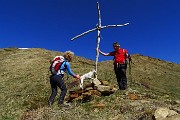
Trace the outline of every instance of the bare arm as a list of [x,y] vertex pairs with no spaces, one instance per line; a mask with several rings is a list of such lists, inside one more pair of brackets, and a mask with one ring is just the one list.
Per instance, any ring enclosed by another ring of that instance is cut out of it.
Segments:
[[99,53],[105,56],[110,56],[110,53],[106,53],[102,52],[99,48],[98,52],[99,50]]

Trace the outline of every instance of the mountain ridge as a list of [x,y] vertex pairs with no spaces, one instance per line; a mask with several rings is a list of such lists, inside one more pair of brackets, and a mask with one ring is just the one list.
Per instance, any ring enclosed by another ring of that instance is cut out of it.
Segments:
[[[108,97],[98,98],[94,97],[92,101],[88,103],[72,103],[75,108],[76,109],[67,111],[72,112],[71,116],[60,114],[61,115],[56,114],[54,117],[64,119],[64,118],[69,119],[74,115],[77,117],[79,117],[75,114],[79,108],[82,113],[81,117],[88,119],[87,111],[94,113],[97,119],[107,110],[111,108],[114,114],[107,113],[103,116],[110,116],[107,118],[115,117],[123,119],[116,114],[120,114],[128,118],[134,118],[132,119],[144,117],[148,119],[152,118],[153,113],[155,108],[162,106],[172,108],[179,112],[177,107],[180,94],[179,92],[180,90],[180,65],[162,60],[145,56],[138,54],[133,54],[132,59],[134,64],[131,64],[131,70],[128,66],[127,73],[129,88],[130,89],[124,92],[118,91],[114,94]],[[33,113],[29,117],[42,117],[42,119],[53,119],[53,114],[49,111],[51,111],[58,113],[62,110],[55,105],[51,108],[47,107],[47,100],[50,94],[49,76],[50,74],[48,70],[49,62],[54,56],[59,55],[63,55],[63,53],[56,51],[52,51],[40,48],[23,49],[11,48],[0,49],[0,68],[1,96],[1,106],[0,110],[2,114],[0,118],[5,119],[19,119],[26,115],[27,119],[29,114]],[[99,62],[98,65],[98,79],[104,80],[108,81],[110,85],[117,86],[116,80],[113,69],[113,63],[112,59],[107,61]],[[85,57],[75,56],[71,65],[72,70],[76,73],[81,75],[90,71],[95,68],[95,61],[86,59]],[[139,97],[139,101],[132,101],[128,99],[129,91]],[[96,104],[98,103],[105,104],[106,107],[102,110],[94,108],[93,109],[91,104]],[[133,114],[132,106],[134,106],[134,104],[138,106],[135,110],[139,110],[139,114]],[[66,82],[69,83],[73,81],[74,79],[65,75]],[[137,104],[143,104],[142,101],[146,102],[149,101],[149,106],[143,107]],[[120,109],[113,110],[113,108],[119,106]],[[77,86],[73,88],[68,88],[69,90],[73,89],[77,89]],[[93,114],[89,114],[89,118],[92,118]],[[146,112],[141,111],[140,109],[145,109]],[[126,106],[125,101],[129,101]],[[158,103],[159,105],[154,105]],[[118,101],[121,103],[120,105]]]

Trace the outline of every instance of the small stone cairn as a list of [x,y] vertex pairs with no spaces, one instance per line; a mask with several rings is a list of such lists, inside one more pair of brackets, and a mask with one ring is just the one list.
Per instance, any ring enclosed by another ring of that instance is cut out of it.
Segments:
[[110,86],[108,82],[104,80],[99,80],[95,78],[92,81],[87,83],[83,88],[84,89],[72,90],[74,91],[69,91],[69,95],[70,96],[66,97],[66,101],[71,102],[76,101],[87,102],[92,100],[94,98],[92,97],[108,96],[112,94],[116,91],[118,90],[113,86]]

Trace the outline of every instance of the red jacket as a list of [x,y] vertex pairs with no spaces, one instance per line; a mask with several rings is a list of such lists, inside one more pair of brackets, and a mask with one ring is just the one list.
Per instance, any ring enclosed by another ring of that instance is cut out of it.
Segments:
[[114,51],[110,52],[110,56],[114,56],[114,64],[118,63],[123,64],[125,63],[125,59],[126,60],[128,56],[126,55],[128,55],[128,51],[125,49],[120,48],[118,51]]

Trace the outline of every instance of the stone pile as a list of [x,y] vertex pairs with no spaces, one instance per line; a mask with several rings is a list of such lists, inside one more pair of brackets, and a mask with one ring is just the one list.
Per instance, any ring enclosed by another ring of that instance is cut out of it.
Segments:
[[92,80],[92,82],[90,82],[83,87],[83,89],[81,89],[69,91],[69,95],[70,96],[66,97],[66,101],[70,102],[77,101],[85,102],[89,101],[93,99],[93,97],[108,96],[111,94],[112,94],[116,91],[118,90],[113,86],[110,86],[108,82],[103,80],[99,80],[95,78],[95,79]]

